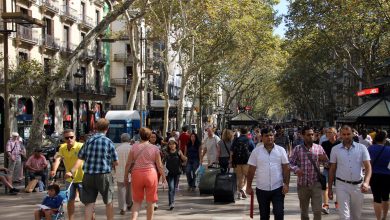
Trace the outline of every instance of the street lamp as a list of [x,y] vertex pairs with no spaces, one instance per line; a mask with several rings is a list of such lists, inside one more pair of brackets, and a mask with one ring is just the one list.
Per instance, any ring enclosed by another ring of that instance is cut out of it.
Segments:
[[76,128],[76,140],[79,141],[80,137],[80,111],[79,113],[80,107],[80,93],[81,79],[82,79],[84,75],[81,73],[80,69],[77,69],[76,73],[73,74],[73,75],[75,79],[75,84],[77,89],[76,92],[76,114],[77,116],[76,121],[77,119]]

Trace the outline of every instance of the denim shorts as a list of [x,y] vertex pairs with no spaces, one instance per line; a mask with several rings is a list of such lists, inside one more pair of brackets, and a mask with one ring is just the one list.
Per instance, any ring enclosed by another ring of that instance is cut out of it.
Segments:
[[321,173],[325,176],[326,180],[326,183],[328,183],[329,175],[329,169],[323,169],[323,173]]
[[[69,190],[68,201],[70,201],[75,200],[76,194],[76,189],[78,190],[80,198],[82,197],[82,183],[73,183],[70,189]],[[65,185],[65,189],[68,189],[70,184],[71,183],[66,181]]]

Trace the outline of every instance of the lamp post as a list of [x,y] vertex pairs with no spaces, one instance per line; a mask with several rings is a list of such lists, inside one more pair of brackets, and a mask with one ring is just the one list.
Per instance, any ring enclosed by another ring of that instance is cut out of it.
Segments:
[[83,79],[83,75],[80,70],[81,69],[77,69],[76,73],[73,74],[74,78],[78,80],[76,81],[75,79],[75,84],[77,88],[76,93],[76,116],[77,114],[76,123],[76,140],[79,141],[80,139],[80,88],[81,84],[80,81],[82,77]]

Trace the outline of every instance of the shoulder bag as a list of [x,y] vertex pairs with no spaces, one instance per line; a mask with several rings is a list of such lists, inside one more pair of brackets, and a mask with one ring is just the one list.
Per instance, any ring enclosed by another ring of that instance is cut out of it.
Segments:
[[[310,161],[314,167],[316,172],[317,172],[318,179],[321,184],[322,190],[326,190],[327,186],[326,179],[326,177],[322,174],[321,173],[315,162],[313,161],[312,154],[309,155],[311,156],[308,156],[308,157]],[[306,147],[301,145],[307,153],[310,153],[310,152]]]

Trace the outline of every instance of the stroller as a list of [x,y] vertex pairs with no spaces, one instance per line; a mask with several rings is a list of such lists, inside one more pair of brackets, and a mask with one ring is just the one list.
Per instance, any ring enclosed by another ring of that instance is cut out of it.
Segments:
[[[64,204],[66,204],[68,200],[70,192],[70,189],[73,183],[73,178],[72,181],[67,189],[63,190],[60,191],[58,195],[62,197],[63,199],[62,203],[58,209],[57,213],[52,215],[52,219],[55,220],[65,220],[65,217]],[[41,220],[44,220],[44,218],[41,218]],[[55,181],[56,180],[52,181],[55,182]]]

